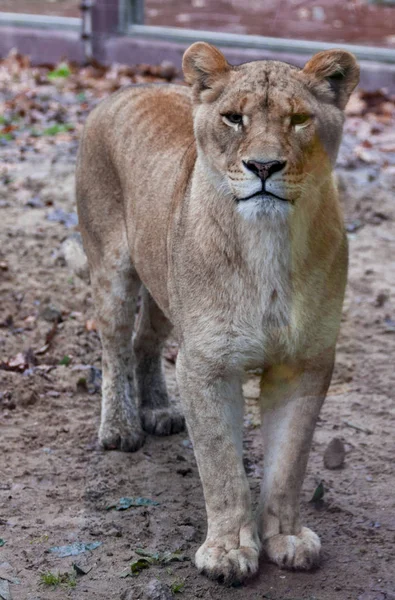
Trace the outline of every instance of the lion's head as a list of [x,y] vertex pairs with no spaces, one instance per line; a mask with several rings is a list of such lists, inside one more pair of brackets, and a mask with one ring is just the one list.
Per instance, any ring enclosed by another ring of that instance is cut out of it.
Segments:
[[197,42],[184,53],[183,68],[186,81],[193,87],[195,134],[200,155],[218,188],[232,196],[237,203],[239,211],[247,216],[271,213],[285,214],[325,182],[330,174],[338,152],[344,118],[343,110],[359,79],[359,68],[353,55],[343,50],[331,50],[318,53],[302,69],[279,61],[257,61],[231,67],[220,51],[207,43]]

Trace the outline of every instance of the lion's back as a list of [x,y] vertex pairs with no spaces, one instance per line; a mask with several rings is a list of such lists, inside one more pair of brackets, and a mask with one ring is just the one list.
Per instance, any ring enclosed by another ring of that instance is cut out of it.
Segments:
[[193,138],[192,106],[189,89],[184,86],[168,84],[144,84],[129,87],[114,94],[99,104],[89,117],[87,122],[86,129],[94,132],[95,138],[99,137],[116,162],[127,155],[134,155],[137,150],[138,157],[155,160],[158,155],[163,159],[190,143]]

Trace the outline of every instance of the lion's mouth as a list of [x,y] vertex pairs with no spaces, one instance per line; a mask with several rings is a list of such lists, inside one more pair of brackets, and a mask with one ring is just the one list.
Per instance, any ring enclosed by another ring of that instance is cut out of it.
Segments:
[[265,196],[274,198],[281,201],[286,202],[290,202],[285,198],[281,197],[275,194],[264,189],[261,190],[247,197],[243,198],[237,198],[237,201],[240,202],[247,201],[251,199],[256,197],[260,197],[264,198]]

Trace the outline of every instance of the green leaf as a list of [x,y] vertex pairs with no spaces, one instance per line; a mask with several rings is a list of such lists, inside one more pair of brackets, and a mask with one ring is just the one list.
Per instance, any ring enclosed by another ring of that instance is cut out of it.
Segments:
[[4,546],[6,542],[4,539],[0,538],[0,547]]
[[71,358],[67,355],[65,355],[62,359],[59,364],[60,365],[68,366],[71,362]]
[[152,561],[147,558],[141,558],[136,561],[132,563],[131,564],[130,568],[133,575],[138,575],[141,571],[150,567],[152,563]]
[[71,124],[55,124],[43,130],[42,135],[46,135],[53,136],[59,133],[64,133],[74,129],[74,126]]
[[49,72],[47,76],[49,80],[55,80],[61,78],[67,78],[71,73],[69,66],[65,63],[61,63],[56,69],[50,72]]
[[132,507],[147,506],[156,506],[160,504],[153,500],[147,498],[137,497],[121,497],[118,502],[107,506],[106,510],[116,509],[114,510],[121,511],[126,510]]
[[322,481],[321,481],[316,488],[314,492],[313,496],[310,501],[310,502],[315,503],[317,503],[323,499],[325,492],[324,486]]

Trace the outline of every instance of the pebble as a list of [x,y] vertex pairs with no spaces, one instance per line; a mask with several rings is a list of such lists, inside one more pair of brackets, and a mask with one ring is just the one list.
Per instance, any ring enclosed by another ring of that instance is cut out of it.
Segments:
[[60,323],[62,320],[62,314],[60,310],[59,310],[55,307],[51,305],[48,305],[41,311],[40,316],[41,318],[48,322],[56,322]]
[[340,468],[344,465],[345,455],[345,447],[343,442],[339,437],[334,437],[327,447],[324,454],[324,466],[329,469],[336,469]]
[[144,591],[144,600],[172,600],[174,597],[170,587],[156,579],[152,579],[147,585]]

